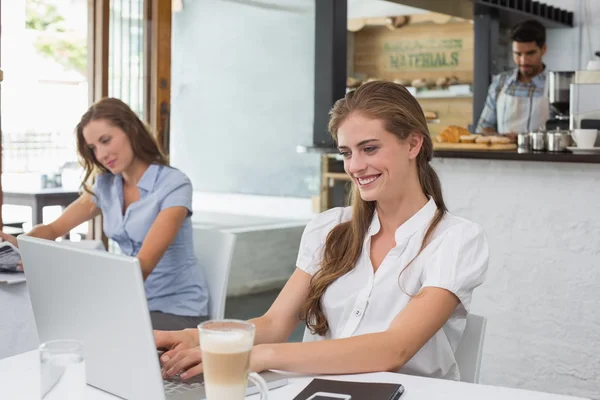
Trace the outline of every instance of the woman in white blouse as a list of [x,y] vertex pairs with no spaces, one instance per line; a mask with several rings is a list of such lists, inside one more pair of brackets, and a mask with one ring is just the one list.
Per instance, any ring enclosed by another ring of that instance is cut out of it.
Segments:
[[[353,181],[352,207],[334,208],[320,214],[307,225],[301,240],[297,268],[270,309],[262,316],[250,321],[256,325],[256,340],[251,356],[252,370],[274,369],[313,374],[346,374],[379,371],[394,371],[438,378],[459,379],[460,375],[454,354],[464,330],[473,290],[484,281],[488,262],[488,245],[481,226],[448,213],[437,174],[430,165],[432,145],[423,111],[413,96],[402,85],[379,81],[365,84],[338,101],[332,109],[329,128],[344,159],[344,168]],[[184,380],[202,371],[197,331],[193,329],[175,332],[155,332],[157,347],[171,349],[161,357],[165,377],[180,373]],[[302,343],[287,343],[289,336],[301,321],[305,321],[309,332]]]

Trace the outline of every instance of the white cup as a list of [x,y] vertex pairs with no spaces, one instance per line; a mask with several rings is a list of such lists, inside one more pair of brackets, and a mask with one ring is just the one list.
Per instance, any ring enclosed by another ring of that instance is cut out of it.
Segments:
[[572,136],[574,140],[579,148],[593,148],[595,144],[598,134],[598,130],[592,129],[574,129],[572,132]]
[[599,71],[600,69],[600,61],[598,60],[592,60],[588,62],[587,66],[587,70],[594,71]]

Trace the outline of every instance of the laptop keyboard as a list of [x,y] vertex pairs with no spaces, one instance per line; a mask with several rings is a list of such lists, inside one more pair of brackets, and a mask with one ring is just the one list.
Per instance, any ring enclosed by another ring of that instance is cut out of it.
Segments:
[[177,376],[169,380],[163,380],[164,391],[166,395],[183,393],[195,390],[204,386],[203,379],[197,379],[190,382],[185,382],[181,380]]

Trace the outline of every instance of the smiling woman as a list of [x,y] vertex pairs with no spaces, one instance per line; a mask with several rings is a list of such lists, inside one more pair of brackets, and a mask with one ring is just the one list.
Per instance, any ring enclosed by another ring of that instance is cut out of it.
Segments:
[[373,218],[378,215],[383,229],[388,235],[376,235],[372,240],[370,252],[375,272],[388,252],[396,245],[394,235],[389,235],[400,225],[427,204],[430,198],[436,204],[436,211],[425,232],[419,254],[424,248],[447,211],[443,198],[440,181],[430,164],[433,153],[433,146],[423,111],[417,101],[404,86],[386,82],[372,82],[361,87],[336,103],[331,112],[329,128],[344,159],[344,168],[355,184],[352,191],[353,217],[348,223],[337,225],[328,235],[321,270],[311,285],[311,300],[306,305],[307,321],[317,321],[311,328],[320,335],[326,334],[326,320],[316,302],[331,283],[353,269],[362,251],[362,243]]

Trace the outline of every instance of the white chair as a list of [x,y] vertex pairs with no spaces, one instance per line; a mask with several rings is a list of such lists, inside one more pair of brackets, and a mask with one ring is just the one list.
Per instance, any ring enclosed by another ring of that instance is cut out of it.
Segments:
[[194,245],[194,251],[200,265],[204,272],[208,287],[209,293],[209,319],[220,319],[224,318],[228,281],[230,273],[232,259],[236,238],[234,234],[217,230],[205,229],[193,227]]
[[481,361],[486,327],[487,322],[485,317],[473,314],[468,314],[464,333],[455,354],[456,359],[460,373],[461,381],[472,383],[479,383],[479,378]]

